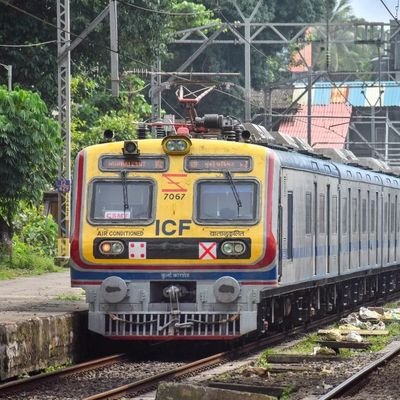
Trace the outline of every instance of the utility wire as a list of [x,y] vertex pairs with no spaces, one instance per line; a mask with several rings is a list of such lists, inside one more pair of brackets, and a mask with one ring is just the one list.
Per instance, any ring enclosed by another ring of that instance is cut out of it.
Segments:
[[[36,20],[41,22],[46,25],[50,26],[56,29],[67,33],[76,38],[80,38],[78,34],[68,31],[57,26],[57,25],[43,19],[21,8],[10,3],[6,0],[0,0],[0,3],[15,9],[16,10],[35,19]],[[151,65],[141,61],[125,55],[122,55],[118,50],[114,50],[107,46],[100,45],[88,38],[81,38],[85,42],[92,44],[99,48],[112,52],[124,57],[130,61],[132,61],[149,68],[153,68]]]
[[235,28],[234,23],[229,22],[228,20],[222,12],[222,11],[219,10],[219,13],[224,20],[227,25],[234,31],[235,31],[237,35],[241,37],[242,40],[249,44],[250,44],[250,46],[268,60],[268,56],[260,50],[257,47],[247,40],[245,38],[239,31]]
[[[160,10],[156,10],[147,8],[133,4],[129,2],[121,0],[119,0],[120,3],[125,5],[131,7],[142,10],[148,12],[164,15],[175,16],[192,16],[201,15],[204,14],[200,12],[184,13],[172,12]],[[214,9],[212,10],[205,10],[205,12],[209,11],[213,12],[218,10],[219,9]]]
[[380,0],[381,2],[388,12],[400,27],[400,24],[396,16],[393,15],[393,14],[384,1],[385,0]]
[[0,44],[0,47],[13,48],[24,48],[33,47],[37,47],[53,43],[57,43],[57,40],[50,40],[52,41],[48,41],[39,43],[21,44]]
[[[42,23],[62,31],[71,35],[77,38],[79,37],[79,35],[61,28],[56,25],[41,18],[19,7],[9,3],[7,0],[0,0],[0,4],[1,3],[14,9],[24,14],[29,16]],[[122,54],[118,51],[113,50],[106,46],[98,45],[89,39],[87,38],[82,39],[89,43],[95,44],[99,47],[106,50],[111,51],[120,55]],[[152,65],[146,63],[128,56],[122,56],[129,60],[140,64],[149,68],[152,68]],[[232,94],[216,88],[216,91],[234,98],[245,103],[245,99],[232,95]],[[179,77],[183,80],[185,78]],[[167,104],[171,107],[172,109],[171,105]],[[53,41],[56,42],[58,41]],[[185,79],[188,80],[190,79]]]

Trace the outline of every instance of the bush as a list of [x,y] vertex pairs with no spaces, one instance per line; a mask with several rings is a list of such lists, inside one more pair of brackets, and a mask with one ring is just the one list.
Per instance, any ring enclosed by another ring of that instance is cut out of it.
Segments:
[[25,244],[32,248],[35,253],[42,256],[55,257],[57,253],[57,234],[58,230],[56,222],[53,220],[52,216],[43,216],[43,207],[36,208],[24,207],[16,217],[14,223],[14,230],[20,242]]
[[53,272],[57,270],[56,266],[54,264],[53,258],[46,256],[42,254],[38,254],[35,249],[25,243],[21,242],[18,236],[14,236],[13,241],[13,251],[11,263],[12,263],[12,267],[17,269],[35,271],[35,273]]

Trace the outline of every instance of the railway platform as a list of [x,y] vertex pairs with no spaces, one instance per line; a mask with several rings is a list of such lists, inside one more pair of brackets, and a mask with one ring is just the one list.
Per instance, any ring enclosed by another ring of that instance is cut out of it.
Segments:
[[69,269],[64,271],[36,276],[19,278],[11,280],[0,281],[0,380],[2,381],[56,365],[66,364],[82,356],[85,352],[87,333],[87,307],[83,293],[80,288],[70,288]]

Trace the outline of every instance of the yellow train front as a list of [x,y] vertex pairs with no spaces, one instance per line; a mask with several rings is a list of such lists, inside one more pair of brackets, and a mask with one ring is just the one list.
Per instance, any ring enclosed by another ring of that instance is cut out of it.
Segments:
[[89,306],[89,330],[114,339],[139,340],[185,339],[190,340],[219,340],[234,339],[263,328],[263,321],[257,317],[260,292],[277,284],[277,259],[278,161],[271,149],[247,143],[212,139],[190,139],[184,136],[174,135],[163,138],[99,144],[83,149],[76,159],[72,204],[71,265],[72,285],[84,288]]

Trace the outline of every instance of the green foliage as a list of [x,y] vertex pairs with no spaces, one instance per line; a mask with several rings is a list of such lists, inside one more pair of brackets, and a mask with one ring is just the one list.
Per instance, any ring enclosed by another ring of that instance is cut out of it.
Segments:
[[17,201],[22,200],[33,202],[40,199],[41,192],[50,181],[54,181],[57,165],[57,157],[60,148],[58,124],[52,119],[47,116],[47,107],[38,94],[20,89],[8,92],[5,88],[0,88],[0,160],[0,185],[2,189],[0,193],[0,210],[9,207]]
[[[229,114],[241,119],[244,115],[244,91],[236,89],[245,87],[244,76],[245,64],[244,48],[242,44],[234,45],[229,44],[208,46],[191,66],[192,71],[217,72],[239,72],[241,77],[229,77],[230,85],[221,85],[207,97],[207,101],[202,101],[199,106],[200,114],[207,113],[216,113]],[[259,90],[275,81],[287,78],[288,52],[285,46],[268,45],[251,46],[251,80],[253,89]],[[254,17],[253,22],[312,22],[320,20],[324,10],[321,0],[302,0],[294,2],[290,0],[269,0],[262,3]],[[240,0],[236,2],[240,11],[228,0],[219,0],[217,8],[214,0],[196,0],[196,3],[201,3],[214,13],[223,23],[230,23],[230,29],[221,33],[218,39],[232,40],[244,35],[244,27],[236,28],[234,21],[243,22],[242,16],[249,18],[259,0]],[[163,69],[175,70],[194,53],[197,47],[188,45],[173,45],[173,49],[175,56],[167,66],[163,64]],[[270,40],[273,36],[270,30],[266,29],[258,32],[257,40]],[[172,93],[168,98],[168,103],[173,103],[174,99]],[[253,112],[257,113],[256,105],[253,105]],[[252,28],[251,34],[255,33],[256,29]]]
[[170,8],[171,13],[176,15],[172,17],[168,27],[173,35],[174,31],[179,31],[192,28],[198,26],[203,26],[212,25],[214,29],[219,27],[221,22],[220,18],[215,18],[214,11],[207,9],[205,5],[186,1],[173,1]]
[[17,215],[14,221],[14,226],[15,232],[18,236],[19,240],[34,249],[36,253],[42,256],[55,257],[57,252],[57,238],[58,228],[56,223],[53,219],[51,215],[44,217],[42,208],[36,208],[24,207]]
[[37,275],[49,272],[55,272],[63,270],[54,264],[53,258],[46,256],[37,253],[35,249],[20,240],[18,236],[14,234],[13,241],[13,252],[11,256],[6,255],[0,251],[0,280],[8,279],[12,279],[20,276]]
[[[12,76],[13,84],[29,90],[39,91],[42,98],[52,107],[57,103],[57,33],[55,27],[57,25],[56,14],[57,1],[53,0],[37,1],[14,0],[9,3],[28,12],[24,13],[2,2],[0,4],[0,44],[5,45],[14,45],[10,47],[0,47],[0,62],[12,66]],[[7,74],[0,66],[0,84],[7,85]],[[24,45],[24,47],[14,47],[16,45]],[[39,43],[44,43],[38,46],[32,45]],[[33,14],[37,19],[28,14]]]
[[[58,158],[60,151],[60,144],[58,124],[51,118],[47,116],[47,107],[38,94],[20,89],[8,91],[4,88],[0,87],[0,182],[0,221],[2,238],[6,235],[10,238],[12,234],[13,219],[20,201],[24,201],[28,204],[32,204],[41,200],[42,192],[50,182],[54,182],[57,170]],[[9,232],[4,232],[7,224]]]
[[43,373],[49,373],[58,371],[64,369],[73,365],[73,363],[74,362],[70,361],[63,364],[57,365],[52,365],[44,369]]
[[70,301],[72,302],[77,301],[81,301],[83,300],[85,296],[85,292],[82,290],[83,291],[79,294],[61,294],[55,297],[56,300],[66,301]]
[[297,343],[293,346],[287,349],[287,353],[294,354],[312,354],[313,350],[316,345],[317,344],[315,344],[318,339],[318,334],[309,334],[311,335],[307,335],[305,339]]
[[146,101],[142,93],[141,93],[144,88],[144,82],[133,75],[125,77],[121,85],[121,95],[117,98],[111,96],[110,92],[106,90],[106,86],[103,79],[96,81],[83,74],[81,74],[73,78],[71,87],[73,103],[73,116],[71,125],[72,141],[72,154],[73,159],[79,151],[86,146],[102,142],[104,130],[112,130],[119,139],[131,139],[136,137],[136,122],[147,118],[150,113],[150,106]]
[[[320,28],[320,34],[313,34],[316,42],[313,46],[314,69],[333,71],[345,71],[368,72],[372,70],[372,66],[370,60],[377,55],[377,47],[366,44],[355,44],[356,41],[365,39],[367,33],[361,26],[357,31],[357,36],[353,31],[349,31],[346,27],[335,26],[335,23],[349,22],[351,21],[356,22],[351,5],[350,0],[324,0],[324,9],[321,20],[326,26]],[[326,38],[333,37],[337,40],[344,40],[349,43],[326,43]],[[368,29],[378,29],[376,26]],[[372,35],[372,31],[369,31],[368,35]],[[318,43],[318,38],[322,43]]]
[[382,349],[389,343],[393,340],[393,337],[397,337],[400,336],[400,322],[387,322],[386,327],[389,331],[389,335],[385,336],[372,336],[368,337],[368,340],[371,345],[370,348],[366,351],[375,352],[379,351]]

